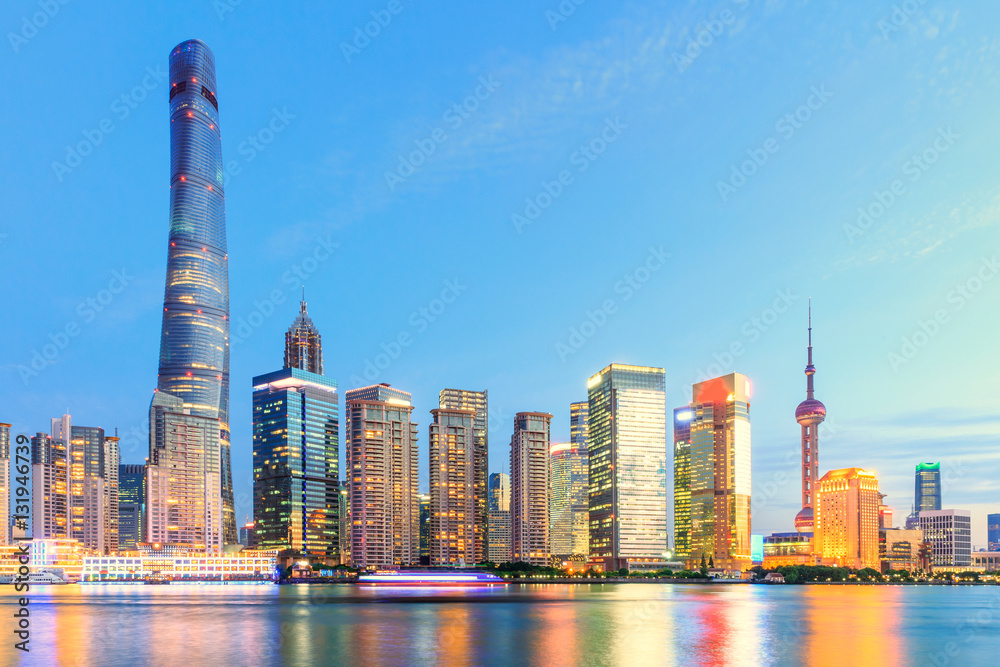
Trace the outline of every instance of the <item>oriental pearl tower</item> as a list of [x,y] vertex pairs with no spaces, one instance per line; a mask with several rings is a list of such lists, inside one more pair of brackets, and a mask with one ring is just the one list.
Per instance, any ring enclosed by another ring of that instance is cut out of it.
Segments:
[[795,527],[798,532],[812,532],[814,524],[813,498],[813,487],[818,479],[818,427],[826,418],[826,409],[823,403],[814,398],[814,378],[815,370],[812,357],[811,328],[811,300],[810,298],[809,313],[807,363],[805,374],[807,378],[807,399],[799,404],[795,412],[796,419],[801,426],[801,464],[802,486],[802,508],[795,517]]

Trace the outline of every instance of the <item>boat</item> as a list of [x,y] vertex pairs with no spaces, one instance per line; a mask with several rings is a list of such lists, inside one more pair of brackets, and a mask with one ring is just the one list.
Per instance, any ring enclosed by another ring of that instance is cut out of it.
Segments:
[[371,573],[364,573],[359,576],[358,583],[365,585],[400,586],[504,586],[508,583],[500,577],[492,573],[474,570],[462,571],[436,570],[384,570]]

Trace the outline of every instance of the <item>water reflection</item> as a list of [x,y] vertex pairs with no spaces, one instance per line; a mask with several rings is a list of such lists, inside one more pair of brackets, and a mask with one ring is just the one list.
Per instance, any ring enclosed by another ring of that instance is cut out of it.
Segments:
[[[621,584],[617,585],[537,585],[486,590],[365,590],[349,585],[317,587],[107,586],[35,587],[31,592],[31,653],[28,661],[7,642],[0,645],[0,664],[117,665],[330,665],[622,665],[814,665],[921,664],[956,637],[958,623],[981,612],[988,618],[961,647],[961,664],[993,664],[1000,647],[1000,615],[991,614],[998,590],[991,587],[900,587]],[[7,609],[18,595],[10,588],[0,590],[0,601]]]

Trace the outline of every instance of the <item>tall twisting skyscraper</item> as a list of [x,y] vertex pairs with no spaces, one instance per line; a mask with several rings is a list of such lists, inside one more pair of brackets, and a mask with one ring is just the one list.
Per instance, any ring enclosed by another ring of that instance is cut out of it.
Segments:
[[190,40],[177,45],[170,54],[169,74],[171,86],[169,96],[171,148],[169,242],[159,364],[158,391],[180,398],[190,415],[218,419],[223,526],[223,538],[226,543],[237,543],[230,459],[230,437],[228,417],[229,389],[229,301],[222,155],[214,55],[202,41]]
[[805,371],[807,379],[807,399],[799,404],[795,412],[796,419],[801,426],[801,446],[802,508],[795,517],[795,527],[798,532],[812,532],[814,525],[814,487],[819,477],[818,426],[825,420],[826,410],[825,405],[814,397],[814,379],[815,369],[812,358],[811,328],[811,303],[809,313],[807,364]]

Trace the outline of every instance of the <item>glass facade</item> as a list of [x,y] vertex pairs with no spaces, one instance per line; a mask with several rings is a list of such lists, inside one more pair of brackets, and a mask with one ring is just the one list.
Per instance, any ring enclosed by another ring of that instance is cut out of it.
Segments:
[[550,536],[550,548],[553,555],[564,557],[589,555],[588,467],[586,450],[571,443],[557,443],[550,446],[549,516]]
[[300,304],[300,313],[286,333],[286,340],[284,362],[284,368],[297,368],[319,375],[323,375],[323,368],[322,345],[320,333],[307,313],[307,303],[304,299]]
[[169,72],[171,87],[169,99],[171,152],[169,241],[159,362],[158,390],[180,398],[193,415],[218,420],[224,535],[225,543],[237,543],[230,458],[229,413],[229,296],[222,157],[214,57],[208,46],[196,39],[178,44],[170,54]]
[[919,514],[920,512],[940,510],[942,501],[941,495],[940,462],[936,463],[917,463],[915,473],[915,513]]
[[589,433],[588,421],[589,411],[589,404],[586,400],[579,402],[575,402],[570,404],[570,442],[579,449],[586,450]]
[[292,549],[303,556],[332,561],[339,561],[340,530],[339,513],[339,408],[336,382],[331,378],[295,368],[286,369],[254,378],[253,410],[254,528],[257,547],[268,549]]
[[122,551],[135,549],[137,544],[145,541],[145,532],[144,528],[146,496],[146,466],[142,464],[119,464],[118,495],[119,517],[119,547]]
[[474,534],[474,428],[473,423],[477,413],[473,410],[449,409],[431,410],[433,420],[429,427],[430,535],[430,565],[435,566],[462,566],[475,564]]
[[588,380],[588,426],[590,557],[603,559],[606,570],[615,570],[628,566],[628,561],[663,560],[668,548],[666,469],[667,444],[664,370],[659,368],[612,364]]
[[989,551],[1000,551],[1000,513],[988,514],[987,530],[988,548]]
[[689,406],[673,410],[673,428],[674,438],[673,457],[674,489],[674,556],[679,559],[689,558],[691,543],[691,465],[690,435],[693,412]]
[[494,563],[503,563],[510,562],[512,557],[511,542],[510,505],[510,476],[505,473],[492,473],[489,477],[489,549],[488,560]]
[[738,372],[693,385],[690,430],[690,560],[713,556],[717,567],[736,569],[750,564],[751,436],[749,411],[750,383],[747,377]]
[[474,521],[476,562],[483,562],[488,556],[488,492],[487,488],[488,466],[488,392],[453,389],[443,389],[439,395],[439,407],[443,409],[463,409],[475,411],[474,426],[474,500],[475,512]]

